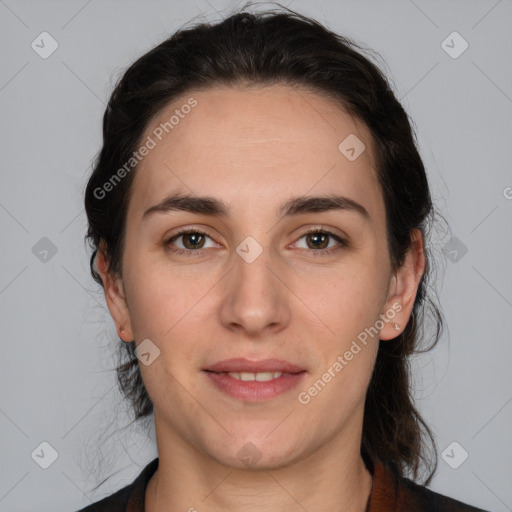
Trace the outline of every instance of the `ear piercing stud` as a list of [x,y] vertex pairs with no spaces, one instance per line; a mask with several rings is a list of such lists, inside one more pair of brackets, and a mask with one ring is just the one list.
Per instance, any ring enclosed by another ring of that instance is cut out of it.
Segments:
[[395,323],[394,324],[394,329],[398,331],[401,329],[399,324]]

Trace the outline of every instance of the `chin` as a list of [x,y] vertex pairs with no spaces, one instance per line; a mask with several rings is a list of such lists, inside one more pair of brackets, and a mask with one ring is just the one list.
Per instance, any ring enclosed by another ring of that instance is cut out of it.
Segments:
[[275,439],[271,440],[264,438],[268,435],[267,433],[261,437],[245,435],[242,439],[236,440],[231,439],[225,451],[219,453],[218,449],[219,444],[215,443],[212,455],[219,463],[237,469],[270,470],[286,466],[292,463],[300,454],[294,443],[290,442],[290,437],[285,445],[284,439]]

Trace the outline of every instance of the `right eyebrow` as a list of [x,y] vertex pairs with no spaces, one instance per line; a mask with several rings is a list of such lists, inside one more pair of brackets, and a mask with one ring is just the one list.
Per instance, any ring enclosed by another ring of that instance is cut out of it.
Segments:
[[156,213],[167,213],[171,211],[184,211],[197,214],[226,217],[229,215],[229,207],[223,202],[215,198],[204,196],[195,196],[179,194],[174,194],[165,198],[157,204],[146,210],[143,215],[143,220]]

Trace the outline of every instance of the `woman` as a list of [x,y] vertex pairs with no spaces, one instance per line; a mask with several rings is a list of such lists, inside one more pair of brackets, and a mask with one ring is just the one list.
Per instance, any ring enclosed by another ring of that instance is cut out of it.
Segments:
[[113,92],[104,117],[104,144],[87,187],[85,201],[92,249],[91,272],[102,286],[128,360],[118,368],[119,382],[138,419],[154,413],[158,455],[130,485],[83,511],[211,511],[248,510],[289,511],[472,511],[480,510],[436,493],[406,478],[407,470],[417,479],[420,463],[436,468],[425,451],[431,432],[415,408],[410,392],[407,359],[418,347],[424,310],[430,303],[437,322],[437,341],[442,325],[441,314],[428,297],[429,262],[428,229],[434,215],[427,178],[407,115],[383,76],[354,43],[331,32],[312,20],[285,9],[254,14],[240,12],[216,24],[204,24],[181,30],[143,56],[128,69]]

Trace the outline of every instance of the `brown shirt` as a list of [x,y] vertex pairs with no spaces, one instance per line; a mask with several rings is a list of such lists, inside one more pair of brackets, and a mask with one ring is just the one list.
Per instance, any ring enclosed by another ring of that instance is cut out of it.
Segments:
[[[394,473],[391,468],[377,461],[369,468],[373,476],[373,484],[367,507],[366,512],[488,512],[434,492]],[[159,459],[157,458],[148,464],[133,482],[110,496],[88,506],[77,512],[144,512],[145,494],[145,489],[151,477],[156,471]]]

